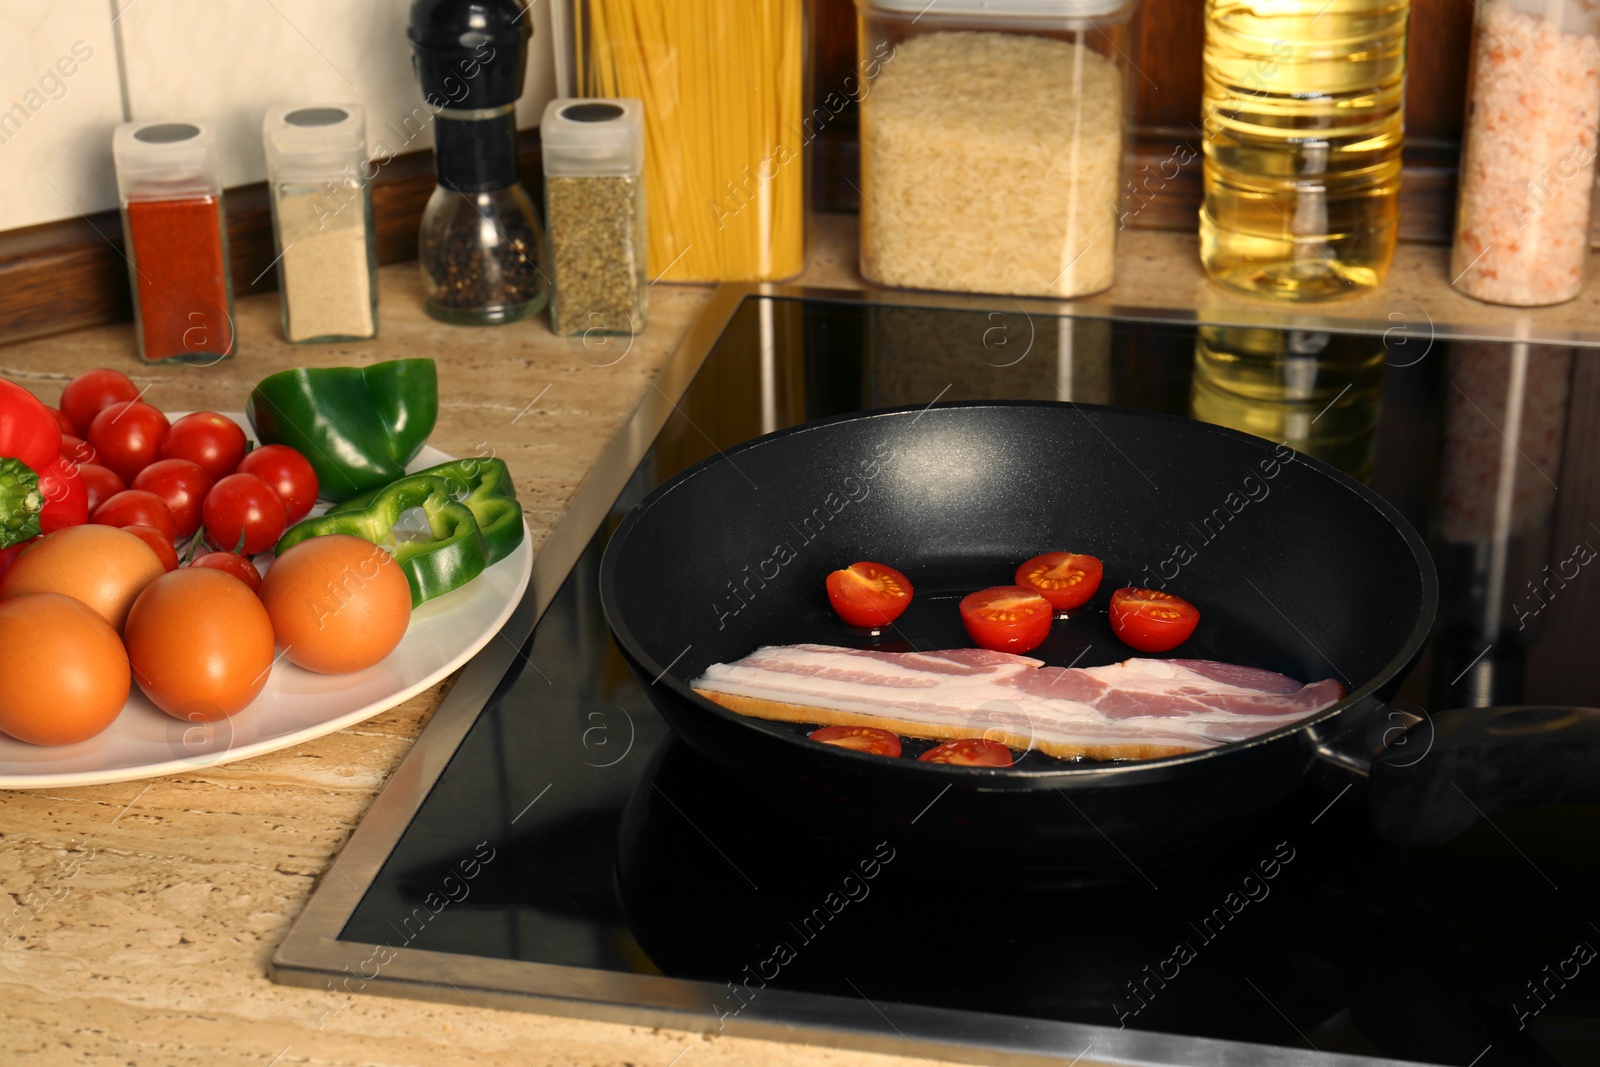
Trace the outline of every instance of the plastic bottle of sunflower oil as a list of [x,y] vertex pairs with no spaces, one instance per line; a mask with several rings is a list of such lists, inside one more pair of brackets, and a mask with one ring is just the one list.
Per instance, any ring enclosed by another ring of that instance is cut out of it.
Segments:
[[1292,301],[1318,300],[1369,289],[1381,283],[1392,257],[1396,236],[1403,133],[1404,69],[1410,0],[1207,0],[1203,98],[1204,194],[1200,227],[1202,264],[1213,279],[1238,291]]

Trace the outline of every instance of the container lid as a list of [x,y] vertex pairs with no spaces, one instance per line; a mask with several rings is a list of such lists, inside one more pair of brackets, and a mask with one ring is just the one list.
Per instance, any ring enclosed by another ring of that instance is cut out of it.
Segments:
[[1139,0],[930,0],[856,0],[858,7],[884,13],[908,14],[918,18],[946,16],[988,16],[1000,18],[1081,21],[1129,15]]
[[150,121],[118,124],[113,134],[113,158],[121,199],[167,199],[220,193],[215,133],[211,126],[203,122]]
[[541,119],[540,134],[544,171],[547,176],[632,175],[642,171],[644,147],[642,101],[630,98],[560,98],[549,101]]
[[425,98],[435,107],[463,110],[484,110],[514,103],[523,93],[528,42],[533,32],[525,0],[412,0],[407,33],[413,47],[413,64]]
[[279,105],[268,109],[263,120],[263,139],[269,179],[316,174],[338,175],[348,170],[354,175],[354,167],[366,159],[364,112],[359,105],[340,104],[336,105]]

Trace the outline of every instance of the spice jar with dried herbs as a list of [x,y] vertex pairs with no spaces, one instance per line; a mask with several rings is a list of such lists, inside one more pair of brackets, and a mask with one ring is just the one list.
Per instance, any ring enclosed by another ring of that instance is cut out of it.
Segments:
[[532,19],[523,0],[415,0],[408,32],[413,47],[415,66],[433,121],[437,185],[426,207],[419,232],[419,258],[425,286],[425,310],[436,319],[459,325],[503,324],[540,312],[548,299],[547,282],[541,266],[544,238],[532,201],[519,180],[515,105],[523,90]]
[[204,123],[144,122],[119,124],[113,135],[113,152],[132,289],[139,356],[147,362],[174,360],[212,362],[233,355],[235,342],[223,206],[214,132]]
[[549,102],[540,125],[546,189],[546,218],[551,250],[551,328],[557,335],[634,334],[644,327],[647,304],[643,112],[641,101],[621,98],[585,100],[559,99]]
[[368,339],[376,336],[376,265],[370,187],[361,175],[366,158],[364,118],[359,106],[281,106],[268,109],[263,125],[285,339],[294,343]]

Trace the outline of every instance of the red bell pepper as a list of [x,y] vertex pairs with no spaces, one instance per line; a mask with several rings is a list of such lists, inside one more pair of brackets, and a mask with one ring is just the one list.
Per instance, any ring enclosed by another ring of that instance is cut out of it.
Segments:
[[19,539],[87,522],[87,492],[74,462],[61,455],[62,431],[52,411],[25,389],[0,378],[0,461],[10,460],[4,486],[0,486],[0,548],[7,548]]
[[37,472],[54,462],[61,452],[61,430],[46,406],[25,389],[0,378],[0,457],[16,458]]
[[58,455],[55,461],[39,472],[40,489],[44,497],[44,505],[40,515],[41,533],[47,534],[64,527],[85,524],[88,520],[88,492],[75,462],[63,455]]

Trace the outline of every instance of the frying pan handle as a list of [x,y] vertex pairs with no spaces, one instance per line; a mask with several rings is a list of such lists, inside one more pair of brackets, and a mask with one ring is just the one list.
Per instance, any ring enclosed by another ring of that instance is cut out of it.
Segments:
[[1481,821],[1525,807],[1558,803],[1600,803],[1600,708],[1525,706],[1454,710],[1405,730],[1407,744],[1390,744],[1372,761],[1369,772],[1369,807],[1374,828],[1383,839],[1406,845],[1442,844]]

